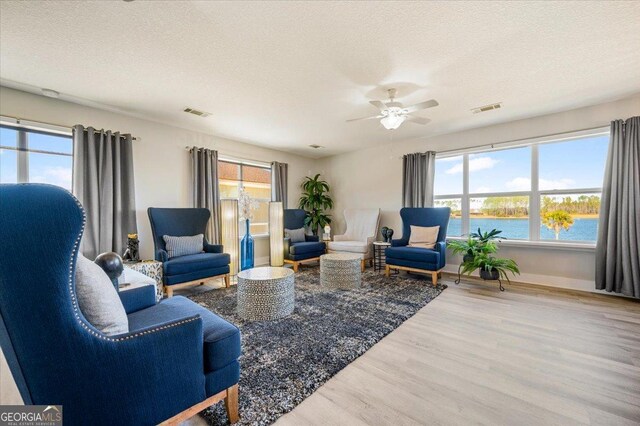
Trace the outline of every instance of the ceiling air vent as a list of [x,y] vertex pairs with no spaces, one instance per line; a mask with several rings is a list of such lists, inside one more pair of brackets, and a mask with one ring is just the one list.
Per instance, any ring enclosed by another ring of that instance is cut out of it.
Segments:
[[474,108],[471,111],[475,114],[483,112],[485,112],[501,108],[501,103],[493,103],[495,104],[491,104]]
[[208,117],[212,115],[211,113],[206,112],[191,108],[188,107],[183,110],[183,111],[203,118]]
[[311,144],[313,145],[310,145],[308,146],[314,149],[318,149],[323,148],[325,147],[315,144]]

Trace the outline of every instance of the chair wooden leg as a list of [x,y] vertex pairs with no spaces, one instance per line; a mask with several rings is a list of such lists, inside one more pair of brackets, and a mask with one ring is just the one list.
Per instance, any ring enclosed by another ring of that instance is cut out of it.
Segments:
[[431,272],[432,282],[435,287],[437,284],[438,278],[438,274],[437,272]]
[[173,289],[169,286],[165,286],[165,290],[167,295],[167,298],[169,298],[173,296]]
[[235,385],[227,389],[227,395],[225,398],[225,406],[230,423],[232,424],[236,423],[239,419],[238,406],[238,384]]
[[390,269],[389,265],[385,265],[385,276],[388,277],[390,276]]
[[299,268],[299,262],[295,262],[294,261],[293,266],[294,273],[297,273]]
[[365,270],[365,259],[361,259],[361,272],[364,272]]
[[230,274],[226,274],[225,273],[224,278],[225,287],[228,288],[230,287]]

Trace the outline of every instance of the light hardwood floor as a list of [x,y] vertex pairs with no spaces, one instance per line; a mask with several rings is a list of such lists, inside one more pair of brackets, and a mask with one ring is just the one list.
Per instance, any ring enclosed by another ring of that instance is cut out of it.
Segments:
[[445,276],[449,288],[414,316],[330,380],[291,412],[280,419],[275,425],[399,425],[422,424],[560,425],[583,424],[618,425],[640,424],[640,302],[621,298],[534,286],[510,285],[505,293],[483,283],[463,283],[457,287]]

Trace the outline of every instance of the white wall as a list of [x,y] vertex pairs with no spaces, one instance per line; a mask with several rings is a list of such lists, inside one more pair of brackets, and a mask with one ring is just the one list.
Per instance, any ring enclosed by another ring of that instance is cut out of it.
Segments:
[[[151,207],[191,207],[191,197],[189,158],[184,146],[194,146],[218,149],[220,155],[224,155],[266,162],[276,161],[289,163],[288,190],[288,200],[293,207],[299,197],[299,186],[304,176],[312,174],[316,169],[314,160],[280,151],[263,148],[235,141],[137,118],[6,88],[0,86],[0,115],[14,116],[25,119],[69,126],[79,124],[129,133],[136,137],[133,150],[138,230],[141,243],[141,257],[153,258],[153,243],[146,208]],[[256,261],[263,261],[268,258],[268,238],[257,238],[256,243]]]
[[[330,182],[335,203],[333,214],[334,220],[332,232],[341,233],[344,229],[343,209],[352,207],[371,208],[382,208],[381,226],[389,226],[401,234],[401,221],[398,213],[402,205],[402,155],[406,153],[458,149],[560,133],[608,125],[612,120],[640,114],[640,95],[619,101],[506,123],[423,139],[390,143],[386,145],[323,159],[320,163],[320,170]],[[538,247],[507,247],[502,247],[501,255],[512,258],[518,262],[522,270],[520,281],[593,291],[594,287],[594,251]],[[448,270],[456,270],[459,259],[448,256]]]

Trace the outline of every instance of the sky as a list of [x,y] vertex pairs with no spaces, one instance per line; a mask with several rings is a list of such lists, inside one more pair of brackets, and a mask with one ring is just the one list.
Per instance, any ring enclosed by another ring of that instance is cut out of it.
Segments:
[[[72,157],[39,153],[29,153],[29,181],[54,184],[71,190],[72,176]],[[68,153],[72,153],[72,143],[70,138],[58,137],[33,133],[28,133],[28,144],[29,148],[41,150]],[[14,183],[17,179],[17,152],[13,150],[0,149],[0,183]],[[16,131],[10,129],[0,128],[0,146],[17,147]]]
[[[563,142],[539,144],[539,165],[540,189],[557,189],[598,188],[602,186],[609,136],[602,136],[584,138]],[[469,189],[471,193],[527,191],[531,189],[531,146],[469,155]],[[435,195],[461,194],[463,174],[462,156],[436,159],[435,184]]]

